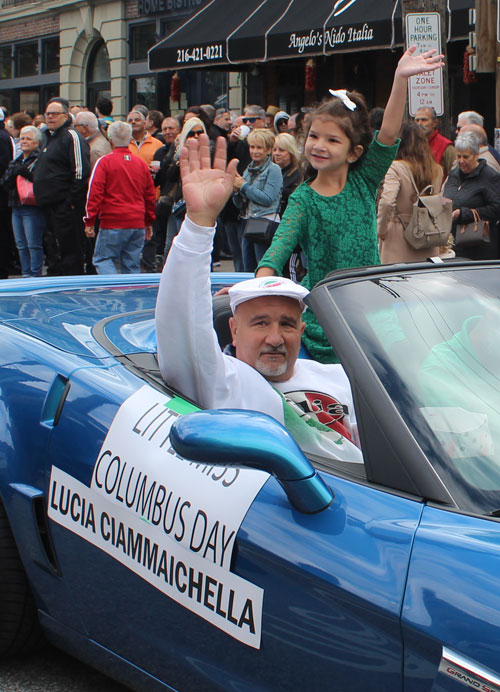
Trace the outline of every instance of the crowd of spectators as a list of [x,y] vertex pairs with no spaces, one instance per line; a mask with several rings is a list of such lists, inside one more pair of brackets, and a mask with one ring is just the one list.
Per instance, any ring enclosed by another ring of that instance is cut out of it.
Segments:
[[[268,247],[245,241],[244,232],[247,219],[259,216],[279,222],[294,191],[309,176],[304,159],[304,145],[309,131],[311,107],[290,114],[276,106],[247,105],[240,114],[207,104],[189,106],[182,115],[166,115],[136,103],[125,118],[131,132],[128,143],[123,143],[127,128],[109,129],[114,124],[111,100],[100,96],[93,111],[81,105],[71,105],[63,98],[51,99],[43,114],[24,112],[9,114],[0,107],[0,204],[2,215],[0,277],[107,273],[111,271],[160,271],[185,214],[179,170],[179,155],[187,139],[206,133],[213,153],[218,136],[227,139],[228,158],[239,160],[234,192],[218,218],[212,261],[214,267],[225,259],[232,260],[234,270],[253,272]],[[405,243],[401,218],[409,215],[416,198],[414,180],[419,188],[430,184],[436,193],[444,184],[455,205],[453,233],[461,221],[466,223],[471,213],[467,203],[485,207],[490,196],[500,199],[500,155],[489,145],[482,116],[472,110],[458,114],[457,134],[469,132],[466,143],[475,162],[481,163],[468,170],[458,163],[454,142],[441,134],[438,119],[432,108],[421,108],[412,123],[404,123],[400,151],[380,189],[377,203],[379,246],[382,262],[422,259],[427,254],[453,254],[453,234],[447,247],[417,254]],[[298,244],[281,272],[299,281],[307,271],[307,256]],[[494,204],[486,209],[493,236],[486,256],[498,256],[497,225],[499,211]],[[385,110],[376,107],[369,113],[372,132],[379,130]],[[467,199],[457,191],[471,189],[471,178],[478,179],[474,188],[488,199]],[[98,241],[101,232],[108,236],[122,232],[122,243]],[[133,260],[123,258],[124,247],[133,247]],[[122,157],[113,156],[115,168],[106,161],[118,148]],[[32,188],[31,196],[26,197],[24,187]],[[141,160],[143,167],[135,166],[135,159]],[[125,235],[135,238],[126,242]]]

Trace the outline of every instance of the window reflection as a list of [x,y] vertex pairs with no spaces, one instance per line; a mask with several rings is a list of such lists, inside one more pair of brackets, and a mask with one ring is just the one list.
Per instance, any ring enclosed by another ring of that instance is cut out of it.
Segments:
[[132,25],[130,28],[130,61],[145,61],[147,58],[147,52],[156,42],[156,24],[155,22]]
[[0,79],[10,79],[12,76],[12,50],[11,46],[2,46],[0,49]]
[[32,76],[38,74],[39,57],[38,48],[38,42],[33,42],[35,43],[23,44],[16,46],[17,62],[17,76],[19,77]]
[[59,38],[50,38],[42,41],[42,73],[51,73],[59,71]]
[[493,510],[500,508],[500,303],[498,295],[498,268],[479,270],[460,270],[383,278],[336,288],[334,292],[335,299],[389,394],[417,440],[427,453],[431,436],[433,451],[445,470],[469,488],[468,493],[486,500]]
[[132,103],[141,103],[145,105],[150,109],[153,109],[157,107],[157,96],[158,92],[157,87],[157,79],[156,75],[150,75],[131,79],[131,91]]

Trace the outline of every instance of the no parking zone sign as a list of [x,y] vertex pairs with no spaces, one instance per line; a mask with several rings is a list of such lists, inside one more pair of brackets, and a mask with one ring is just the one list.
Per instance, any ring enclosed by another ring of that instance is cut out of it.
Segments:
[[[409,94],[409,114],[414,117],[418,108],[427,107],[434,108],[438,117],[444,113],[443,94],[443,88],[442,67],[433,71],[411,77],[408,84]],[[439,13],[434,12],[426,13],[408,13],[405,17],[407,46],[417,45],[417,54],[432,49],[436,49],[437,53],[441,53],[441,18]]]

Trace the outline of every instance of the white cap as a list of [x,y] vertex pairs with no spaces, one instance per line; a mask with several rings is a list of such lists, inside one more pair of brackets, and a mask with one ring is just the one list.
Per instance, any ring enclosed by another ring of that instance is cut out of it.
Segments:
[[305,310],[304,298],[308,295],[309,291],[303,286],[283,277],[275,276],[266,276],[243,281],[235,284],[229,290],[230,306],[233,313],[239,304],[258,297],[277,296],[283,296],[297,300]]

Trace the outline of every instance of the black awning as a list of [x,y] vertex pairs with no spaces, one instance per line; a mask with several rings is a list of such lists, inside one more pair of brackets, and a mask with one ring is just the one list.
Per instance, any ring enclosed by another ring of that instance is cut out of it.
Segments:
[[323,54],[327,55],[335,52],[385,47],[402,41],[401,26],[401,15],[398,23],[394,25],[394,35],[391,22],[394,6],[393,0],[337,0],[337,2],[318,2],[313,5],[307,0],[294,0],[289,9],[268,33],[268,45],[267,52],[268,58],[295,57]]
[[212,0],[184,24],[149,50],[148,57],[150,70],[179,69],[220,65],[242,62],[262,61],[266,59],[266,47],[265,32],[285,10],[291,0],[247,0],[235,3],[231,0]]
[[[212,0],[178,29],[151,48],[148,54],[150,70],[170,70],[265,61],[270,59],[300,57],[393,46],[402,44],[402,15],[400,2],[396,0],[267,0],[248,0],[237,2],[233,0]],[[466,37],[468,30],[468,9],[475,6],[475,0],[449,0],[452,16],[446,19],[450,39]]]
[[[308,0],[292,0],[287,10],[267,33],[267,58],[285,58],[324,54],[328,55],[338,52],[388,47],[403,44],[401,3],[396,0],[318,0],[314,5]],[[466,37],[468,33],[468,9],[475,7],[475,0],[449,0],[450,13],[446,17],[447,36],[450,40]]]
[[286,12],[294,0],[267,0],[252,12],[241,26],[228,37],[228,55],[231,62],[246,62],[265,61],[267,57],[267,33]]
[[204,67],[208,65],[219,65],[228,63],[226,38],[246,20],[249,14],[248,3],[235,3],[230,6],[220,0],[212,0],[209,4],[204,7],[184,24],[171,34],[150,49],[148,53],[149,70],[168,69],[172,70],[190,67]]

